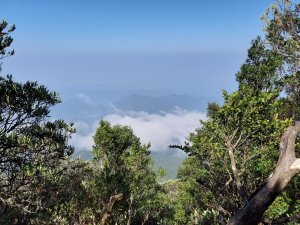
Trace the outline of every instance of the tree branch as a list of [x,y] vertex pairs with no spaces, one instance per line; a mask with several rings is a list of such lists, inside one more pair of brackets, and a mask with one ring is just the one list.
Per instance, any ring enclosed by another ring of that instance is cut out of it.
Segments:
[[[234,181],[235,181],[238,192],[242,199],[246,202],[248,201],[248,196],[243,187],[240,180],[239,173],[239,172],[236,165],[236,161],[234,157],[234,147],[231,143],[234,137],[237,132],[237,128],[233,133],[233,135],[226,141],[225,145],[226,145],[230,160],[232,172],[233,173]],[[241,140],[241,135],[240,135],[235,145]]]
[[124,198],[124,194],[123,193],[119,193],[119,194],[114,195],[110,197],[109,201],[103,208],[101,214],[101,220],[100,224],[102,225],[106,225],[108,223],[111,216],[113,207],[115,203],[123,199]]
[[272,175],[261,187],[254,192],[249,200],[249,202],[234,215],[229,222],[228,225],[251,225],[258,224],[261,220],[264,213],[273,202],[276,198],[284,189],[288,184],[293,177],[300,172],[300,159],[297,159],[295,155],[295,144],[296,138],[300,131],[300,123],[298,122],[293,126],[289,127],[284,133],[281,138],[280,145],[280,155],[275,169]]

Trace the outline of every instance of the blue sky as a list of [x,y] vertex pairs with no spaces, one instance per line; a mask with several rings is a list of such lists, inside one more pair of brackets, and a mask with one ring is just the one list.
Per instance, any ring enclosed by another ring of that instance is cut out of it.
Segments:
[[199,125],[199,119],[205,119],[205,112],[189,111],[182,109],[163,113],[151,114],[147,112],[117,112],[111,103],[120,98],[133,93],[157,96],[173,94],[187,94],[193,96],[202,96],[212,100],[221,101],[221,89],[232,91],[236,88],[235,75],[244,60],[252,39],[259,35],[263,35],[263,24],[259,19],[265,10],[273,1],[269,0],[234,0],[230,1],[218,0],[211,1],[191,0],[55,0],[11,0],[1,2],[1,16],[10,23],[16,25],[17,29],[13,34],[14,39],[13,48],[17,51],[15,56],[5,59],[2,74],[11,73],[17,81],[35,80],[60,93],[64,102],[54,110],[54,116],[75,122],[78,132],[73,136],[72,143],[78,149],[90,150],[93,143],[93,137],[100,118],[104,118],[114,124],[118,123],[130,125],[143,142],[151,141],[154,151],[168,149],[169,144],[174,144],[174,140],[181,142]]
[[17,28],[13,35],[15,41],[13,45],[16,51],[16,56],[6,60],[4,66],[4,73],[12,73],[17,80],[36,80],[66,95],[79,91],[88,89],[109,90],[144,91],[163,93],[184,93],[209,97],[219,96],[222,88],[230,90],[235,89],[234,76],[244,59],[251,40],[262,33],[263,23],[258,20],[263,12],[273,1],[265,0],[232,1],[168,0],[106,0],[88,0],[84,1],[54,0],[49,1],[43,0],[15,0],[1,2],[1,16],[10,23],[16,24]]

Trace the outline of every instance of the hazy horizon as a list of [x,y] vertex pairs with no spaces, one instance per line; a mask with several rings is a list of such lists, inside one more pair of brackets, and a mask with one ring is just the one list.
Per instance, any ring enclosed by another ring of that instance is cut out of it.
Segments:
[[181,143],[199,124],[199,119],[205,119],[206,109],[177,107],[176,100],[170,110],[161,113],[159,107],[163,104],[158,102],[155,110],[126,110],[122,112],[112,107],[113,103],[134,94],[156,97],[175,95],[187,95],[191,97],[203,97],[211,101],[222,101],[222,88],[232,92],[236,87],[234,75],[244,61],[252,39],[259,35],[263,35],[263,23],[258,20],[272,1],[225,1],[202,2],[193,0],[189,1],[120,1],[60,1],[56,0],[49,2],[28,0],[30,1],[7,1],[2,3],[3,18],[10,24],[16,24],[17,29],[12,35],[14,39],[12,46],[17,54],[4,60],[2,75],[12,74],[15,80],[23,82],[30,80],[46,85],[49,89],[60,93],[63,103],[59,106],[54,107],[52,115],[70,121],[74,121],[78,130],[71,141],[77,149],[82,148],[91,149],[92,137],[100,119],[107,119],[113,124],[130,125],[143,142],[151,142],[154,149],[166,149],[170,142]]

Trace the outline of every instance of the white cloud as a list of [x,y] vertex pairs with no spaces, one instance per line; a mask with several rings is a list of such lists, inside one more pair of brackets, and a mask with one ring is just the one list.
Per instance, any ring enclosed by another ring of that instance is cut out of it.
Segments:
[[156,151],[166,150],[170,144],[183,144],[186,139],[190,133],[194,131],[196,127],[199,127],[199,119],[205,119],[206,117],[204,113],[193,111],[177,110],[171,113],[157,114],[151,114],[144,112],[132,112],[126,115],[114,114],[109,115],[103,118],[108,121],[113,125],[119,124],[123,125],[127,125],[131,127],[136,135],[140,138],[142,143],[151,143],[151,150]]
[[88,95],[84,93],[78,93],[77,96],[77,98],[83,102],[84,103],[88,105],[96,105],[96,103],[92,101],[91,97]]
[[[146,144],[150,142],[152,151],[163,151],[167,149],[170,144],[183,144],[186,139],[189,135],[189,133],[193,132],[196,128],[200,126],[199,121],[201,119],[205,121],[206,117],[205,113],[194,111],[188,111],[178,109],[172,112],[160,114],[151,114],[144,112],[130,112],[123,114],[116,113],[105,116],[103,119],[108,121],[113,125],[117,124],[130,126],[138,137],[140,137],[142,143]],[[93,138],[100,121],[96,121],[91,124],[81,121],[75,122],[78,133],[74,134],[71,143],[75,146],[77,150],[91,150],[93,143]]]
[[96,121],[91,124],[83,121],[76,121],[75,123],[75,127],[77,131],[77,133],[73,134],[71,139],[70,142],[75,148],[77,150],[91,150],[94,143],[93,139],[93,135],[94,136],[99,123],[99,121]]

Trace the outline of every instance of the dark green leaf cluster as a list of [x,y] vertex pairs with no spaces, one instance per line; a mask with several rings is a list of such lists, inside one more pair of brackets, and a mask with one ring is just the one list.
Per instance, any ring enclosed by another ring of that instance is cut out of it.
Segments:
[[[41,202],[43,198],[43,191],[45,188],[45,180],[49,171],[56,170],[65,159],[74,152],[73,147],[68,144],[69,137],[75,130],[71,124],[67,124],[62,120],[50,121],[49,118],[50,107],[60,102],[58,95],[54,92],[50,92],[45,86],[32,82],[20,83],[13,80],[12,76],[4,77],[0,76],[0,178],[0,224],[12,224],[16,222],[23,222],[44,209]],[[16,27],[7,28],[7,24],[4,20],[0,25],[0,58],[2,59],[13,54],[13,51],[6,50],[11,44],[13,39],[9,35]]]
[[35,82],[27,82],[24,84],[13,81],[12,76],[5,77],[0,77],[0,173],[2,178],[0,182],[0,186],[2,205],[1,215],[2,221],[7,221],[15,216],[15,211],[18,211],[20,217],[33,214],[40,208],[39,203],[41,197],[29,190],[37,188],[43,188],[43,182],[46,172],[57,167],[65,157],[73,154],[73,147],[68,145],[68,141],[71,134],[75,131],[73,127],[61,120],[49,121],[49,108],[60,101],[57,94],[49,91],[46,87],[39,85]]
[[[4,20],[0,23],[0,60],[6,57],[14,55],[15,51],[13,50],[7,51],[7,49],[11,44],[13,42],[13,38],[9,34],[15,30],[15,25],[8,27],[8,23]],[[2,61],[0,64],[0,73],[1,71]]]

